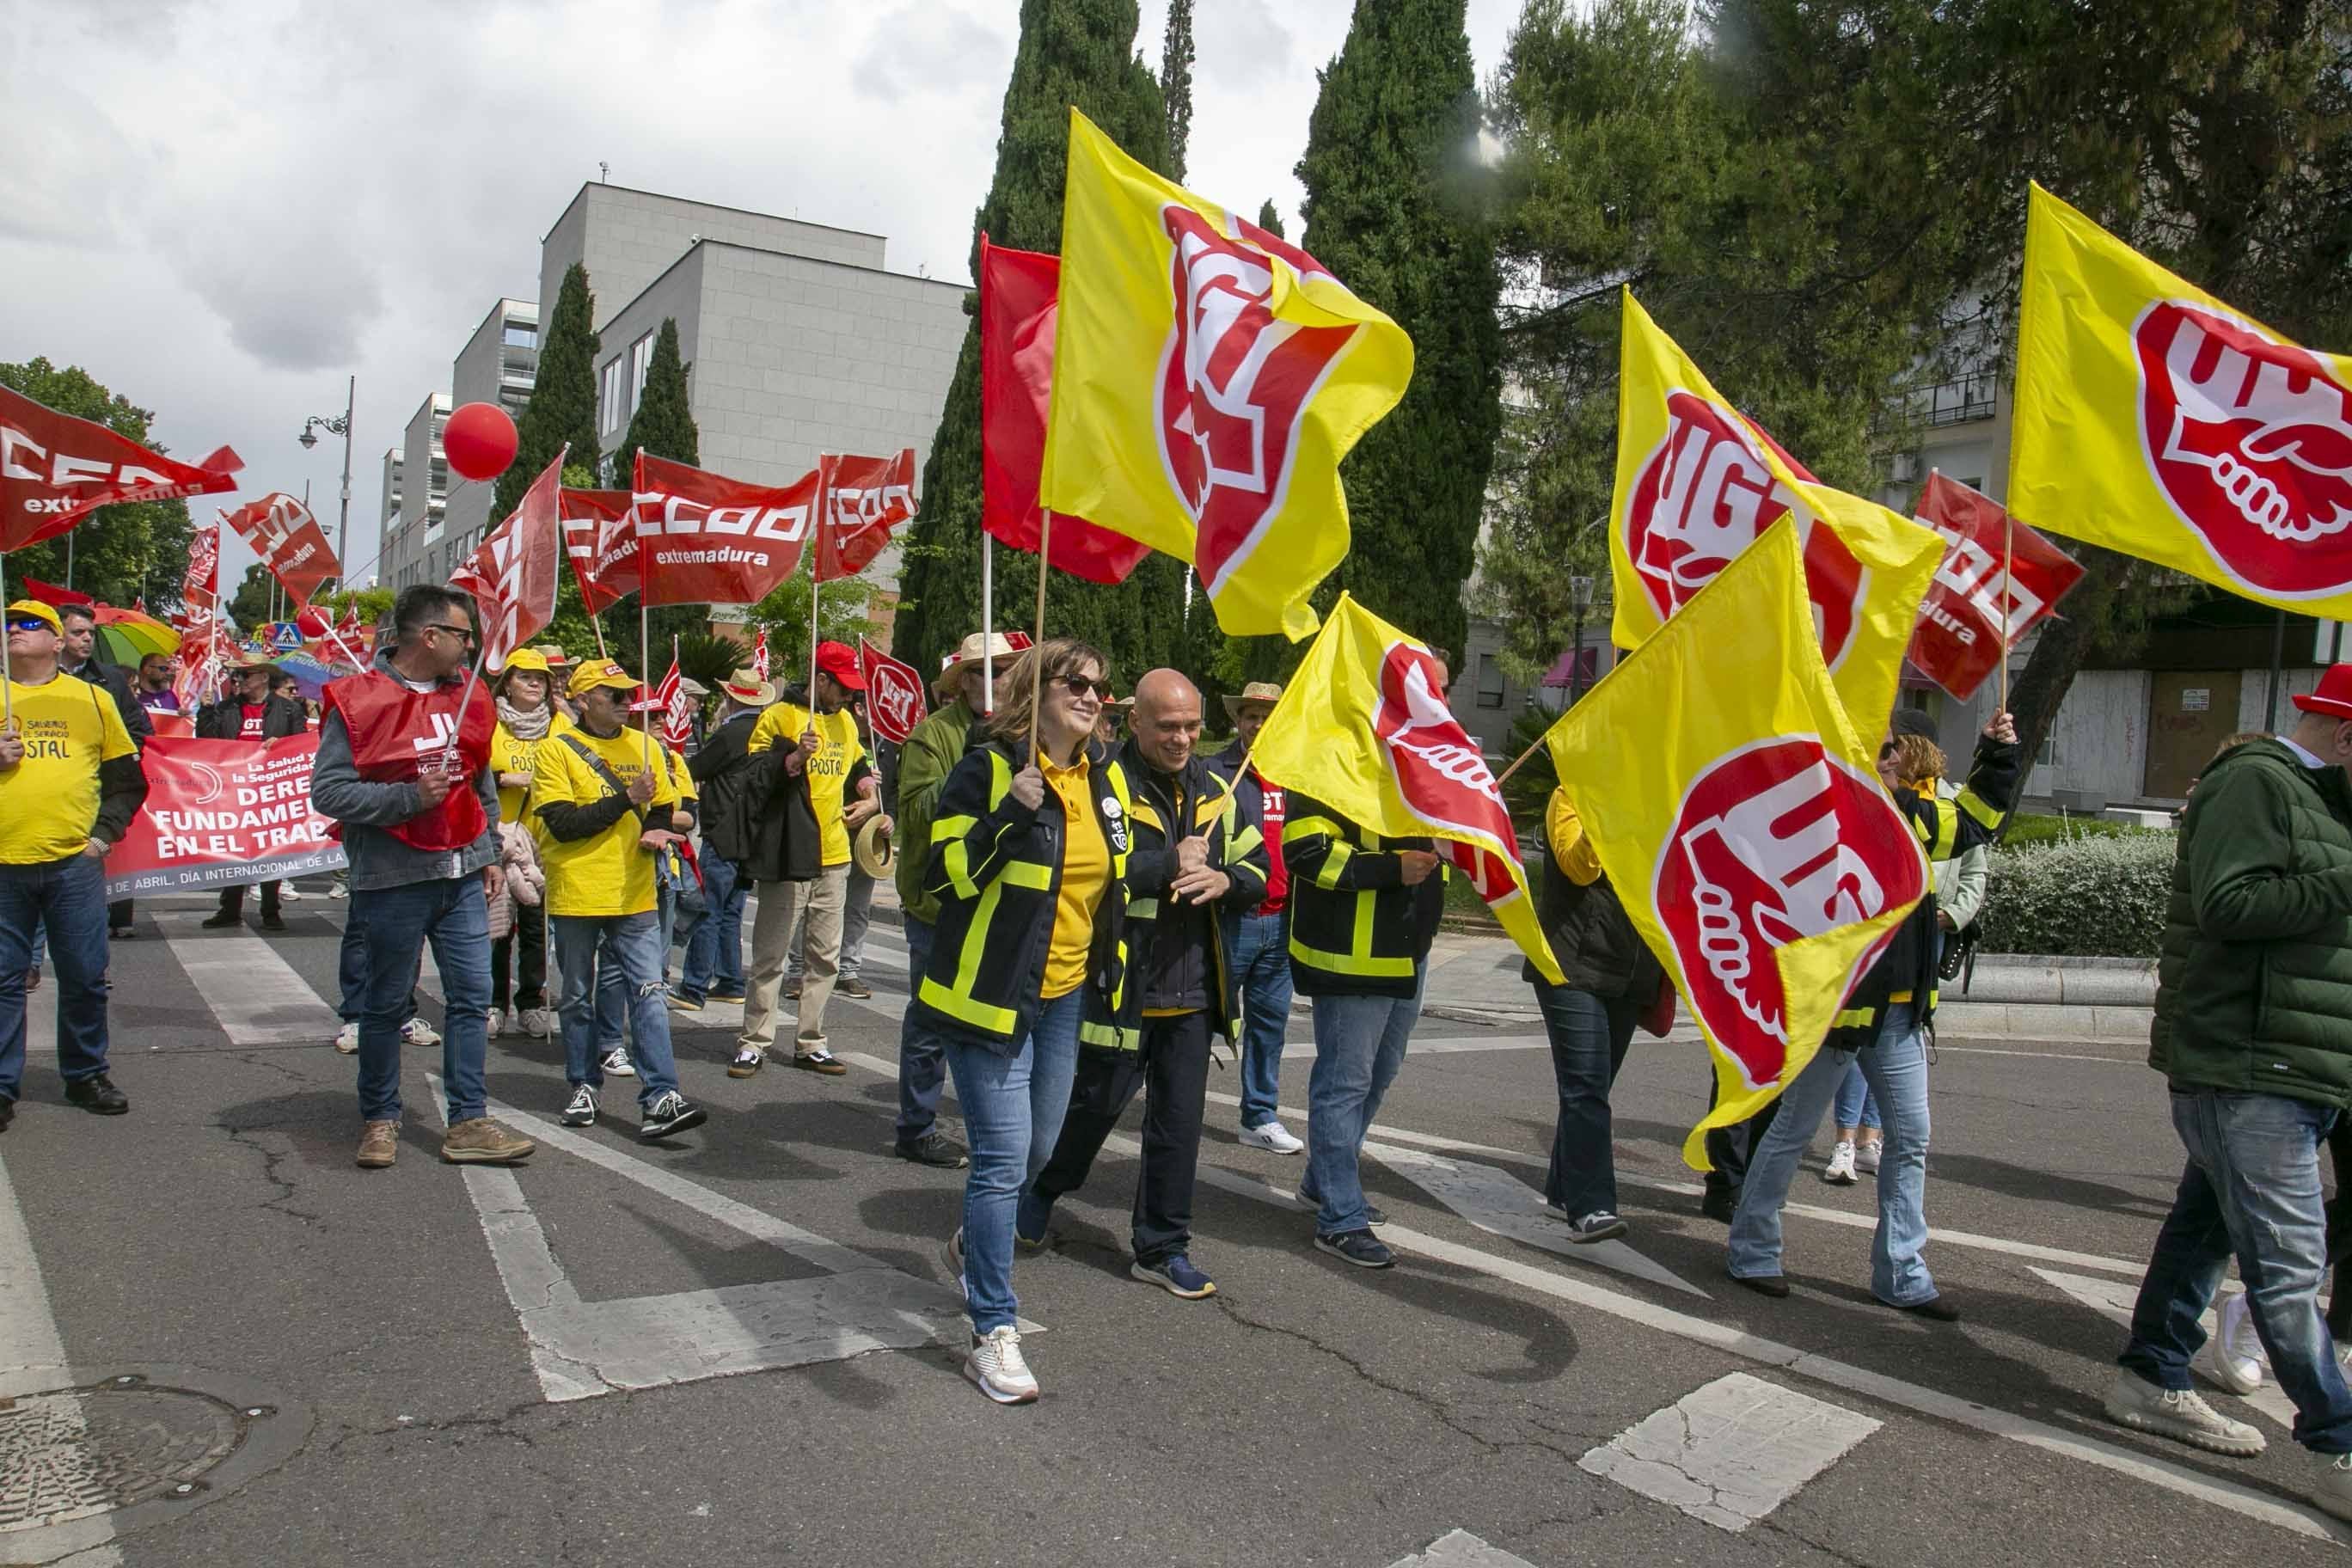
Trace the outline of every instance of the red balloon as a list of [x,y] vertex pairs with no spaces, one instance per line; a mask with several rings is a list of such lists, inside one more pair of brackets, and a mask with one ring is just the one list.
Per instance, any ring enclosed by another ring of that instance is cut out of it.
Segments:
[[494,403],[473,402],[455,409],[446,420],[441,437],[448,467],[468,480],[485,481],[496,479],[510,466],[517,453],[518,437],[513,421],[502,407]]
[[320,638],[327,636],[332,626],[331,617],[317,608],[306,608],[297,616],[295,623],[298,632],[306,638]]

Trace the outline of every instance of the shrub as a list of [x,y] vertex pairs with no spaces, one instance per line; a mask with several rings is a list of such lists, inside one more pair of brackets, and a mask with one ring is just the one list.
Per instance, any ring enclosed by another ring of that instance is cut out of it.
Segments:
[[2092,816],[2027,814],[2019,814],[2012,818],[2000,842],[2006,848],[2097,837],[2123,837],[2165,833],[2161,828],[2148,828]]
[[1990,952],[2154,958],[2158,953],[2176,858],[2176,836],[2159,832],[2090,836],[1996,852],[1990,861],[1982,949]]

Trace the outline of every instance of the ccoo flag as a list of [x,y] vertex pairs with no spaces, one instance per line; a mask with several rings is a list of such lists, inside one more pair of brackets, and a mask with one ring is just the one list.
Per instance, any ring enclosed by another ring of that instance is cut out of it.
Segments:
[[1434,656],[1427,647],[1363,609],[1345,592],[1249,752],[1255,766],[1267,779],[1313,797],[1382,837],[1435,838],[1444,859],[1468,879],[1521,950],[1552,984],[1565,984],[1534,910],[1513,826],[1493,774],[1446,705]]
[[[1916,837],[1880,784],[1873,756],[1832,687],[1811,619],[1794,519],[1783,518],[1730,563],[1550,730],[1547,741],[1559,778],[1626,912],[1677,986],[1711,1049],[1717,1079],[1716,1106],[1685,1142],[1685,1162],[1705,1171],[1704,1132],[1748,1119],[1791,1082],[1818,1048],[1853,985],[1927,888],[1927,868]],[[1891,684],[1900,647],[1874,652]]]
[[1349,550],[1348,513],[1338,466],[1365,431],[1395,406],[1412,376],[1412,343],[1390,318],[1360,299],[1306,252],[1143,168],[1076,110],[1071,112],[1056,342],[1040,493],[1045,507],[1089,519],[1193,563],[1227,634],[1307,636],[1316,626],[1308,596]]
[[2252,599],[2324,617],[2352,617],[2352,359],[2302,348],[2141,256],[2036,184],[2030,195],[2008,506],[2042,527],[2157,563]]
[[1820,484],[1758,425],[1725,400],[1680,347],[1658,327],[1629,290],[1624,290],[1616,481],[1609,535],[1615,607],[1612,636],[1619,647],[1638,647],[1781,517],[1796,518],[1818,641],[1838,692],[1860,724],[1874,730],[1895,705],[1903,650],[1909,643],[1921,603],[1943,552],[1937,535],[1877,504]]

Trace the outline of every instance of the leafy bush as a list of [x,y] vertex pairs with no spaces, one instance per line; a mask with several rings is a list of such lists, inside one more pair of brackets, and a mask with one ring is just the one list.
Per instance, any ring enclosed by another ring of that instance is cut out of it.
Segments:
[[2005,848],[1991,856],[1982,946],[1985,952],[2078,956],[2156,957],[2176,858],[2176,836],[2160,831],[2087,836],[2019,848]]
[[2013,847],[2091,837],[2166,834],[2161,828],[2148,828],[2092,816],[2026,814],[2019,814],[2011,820],[2001,840],[2004,847]]

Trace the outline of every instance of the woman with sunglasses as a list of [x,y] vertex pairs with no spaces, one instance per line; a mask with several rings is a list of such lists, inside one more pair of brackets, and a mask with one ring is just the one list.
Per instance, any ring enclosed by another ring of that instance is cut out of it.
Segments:
[[[1923,1209],[1926,1159],[1929,1142],[1926,1034],[1932,1022],[1940,949],[1936,897],[1931,887],[1853,992],[1816,1055],[1780,1095],[1778,1111],[1750,1161],[1731,1225],[1727,1271],[1734,1280],[1766,1297],[1786,1298],[1791,1289],[1782,1271],[1781,1211],[1799,1164],[1851,1065],[1859,1062],[1883,1121],[1884,1152],[1876,1176],[1879,1211],[1873,1244],[1871,1294],[1885,1306],[1938,1321],[1957,1321],[1959,1310],[1940,1295],[1922,1255],[1928,1236]],[[1997,712],[1981,735],[1968,784],[1948,800],[1914,784],[1939,770],[1924,754],[1933,743],[1889,728],[1878,755],[1879,773],[1892,802],[1931,863],[1989,840],[2013,803],[2021,774],[2014,722],[2007,712]]]
[[941,900],[930,959],[909,1003],[914,1022],[941,1040],[971,1142],[962,1225],[947,1244],[947,1262],[965,1292],[974,1332],[964,1371],[992,1400],[1004,1404],[1034,1402],[1039,1389],[1022,1354],[1011,1275],[1019,1196],[1053,1152],[1068,1105],[1080,1038],[1112,1046],[1138,1027],[1139,989],[1126,985],[1125,893],[1132,787],[1111,751],[1094,738],[1097,721],[1110,694],[1103,656],[1081,642],[1057,637],[1027,651],[1007,672],[1008,700],[975,729],[976,742],[943,784],[933,821],[926,888]]

